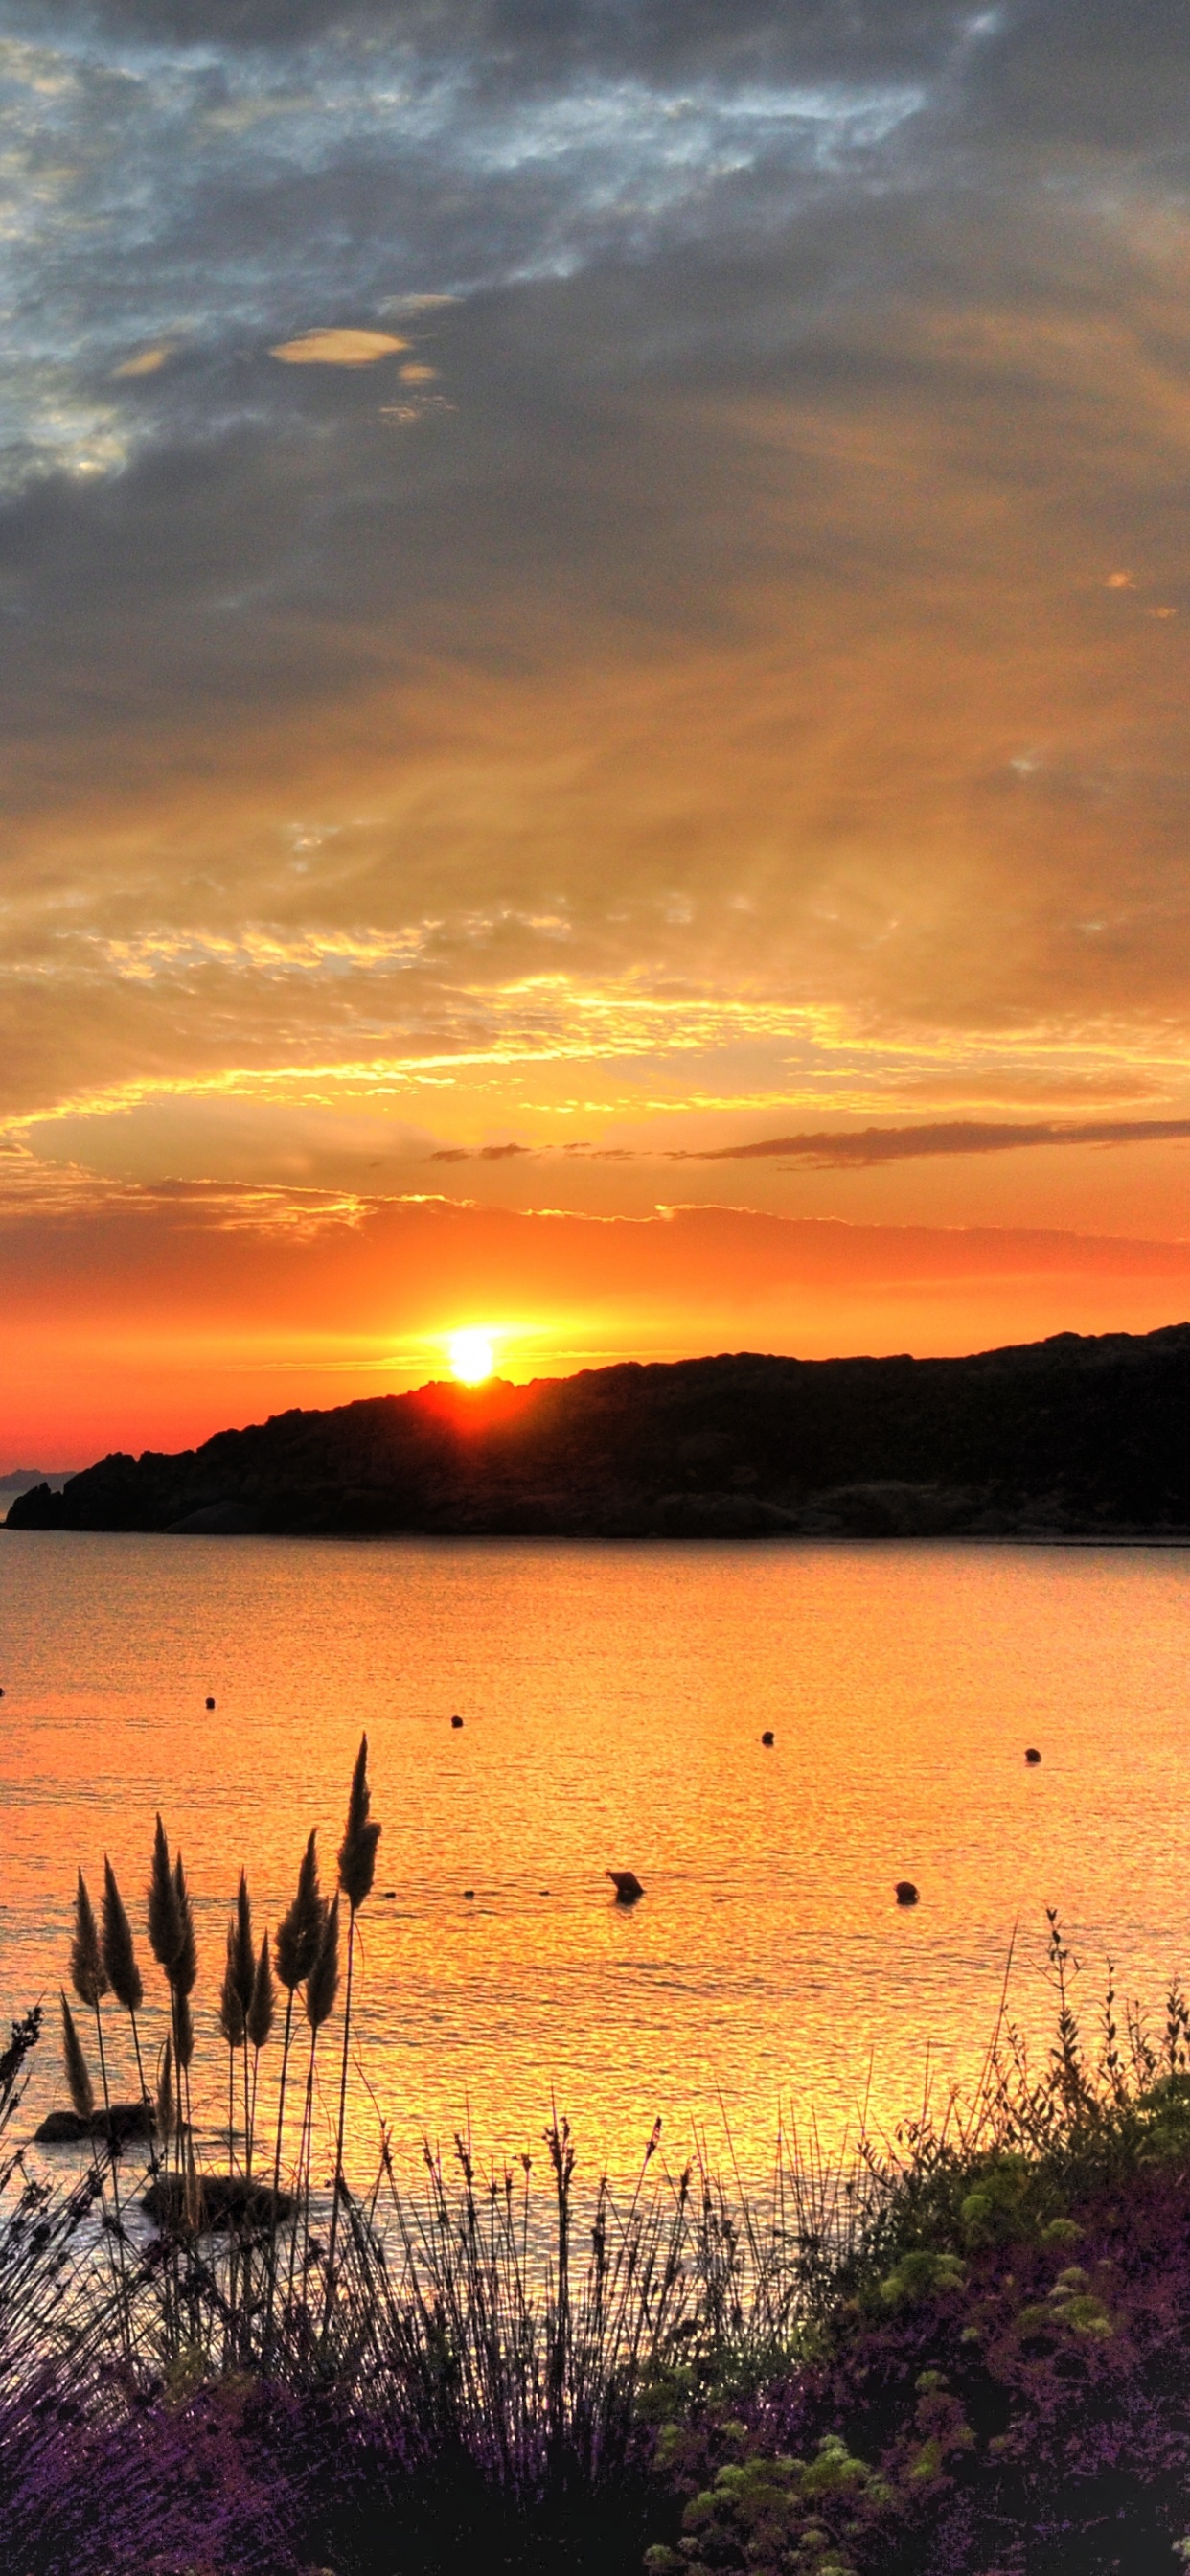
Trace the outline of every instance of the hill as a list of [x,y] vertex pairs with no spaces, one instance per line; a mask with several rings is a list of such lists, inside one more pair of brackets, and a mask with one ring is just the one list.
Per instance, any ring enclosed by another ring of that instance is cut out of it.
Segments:
[[755,1536],[785,1532],[827,1536],[1190,1536],[1190,1324],[1142,1336],[1059,1337],[958,1359],[862,1358],[814,1362],[744,1354],[658,1365],[625,1364],[519,1387],[497,1380],[478,1390],[439,1384],[320,1412],[293,1410],[246,1429],[222,1431],[194,1452],[108,1456],[52,1492],[45,1483],[14,1501],[8,1528],[224,1534],[381,1535]]

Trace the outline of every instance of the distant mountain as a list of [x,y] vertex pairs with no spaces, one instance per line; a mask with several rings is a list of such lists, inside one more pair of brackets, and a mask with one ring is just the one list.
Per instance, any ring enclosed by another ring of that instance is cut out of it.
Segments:
[[0,1473],[0,1493],[22,1491],[44,1482],[54,1487],[60,1487],[74,1470],[15,1467]]
[[1064,1336],[960,1359],[867,1358],[812,1362],[745,1354],[662,1365],[627,1364],[518,1387],[497,1380],[476,1391],[440,1384],[322,1412],[292,1411],[179,1454],[110,1455],[54,1492],[44,1482],[11,1505],[9,1529],[141,1531],[185,1534],[703,1536],[1190,1536],[1190,1324],[1145,1335]]

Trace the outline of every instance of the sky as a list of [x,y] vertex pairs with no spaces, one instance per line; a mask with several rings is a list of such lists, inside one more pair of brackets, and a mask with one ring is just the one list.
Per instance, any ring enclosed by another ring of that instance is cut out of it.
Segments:
[[187,1443],[294,1404],[333,1404],[442,1376],[453,1330],[484,1325],[510,1377],[724,1350],[957,1352],[1064,1331],[1146,1330],[1190,1315],[1186,666],[1190,597],[1190,60],[1183,1],[807,0],[7,0],[0,25],[0,722],[0,1469]]

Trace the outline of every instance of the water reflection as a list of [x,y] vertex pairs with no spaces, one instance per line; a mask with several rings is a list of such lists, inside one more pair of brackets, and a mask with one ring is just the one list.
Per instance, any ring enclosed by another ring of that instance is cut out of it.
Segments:
[[[929,2049],[936,2082],[977,2066],[996,2009],[1005,1950],[1019,1915],[1029,1959],[1045,1902],[1060,1906],[1084,1959],[1087,2012],[1109,1947],[1128,1987],[1157,2001],[1183,1947],[1187,1873],[1183,1712],[1190,1564],[1180,1552],[922,1546],[595,1546],[514,1542],[317,1545],[7,1534],[1,1539],[0,2004],[11,2012],[63,1981],[76,1863],[97,1887],[109,1851],[139,1927],[156,1809],[183,1850],[198,1913],[200,2054],[221,2070],[214,2023],[226,1918],[245,1861],[259,1927],[285,1910],[308,1825],[317,1823],[329,1883],[361,1727],[371,1738],[374,1811],[385,1828],[356,1980],[362,2060],[402,2161],[468,2119],[478,2146],[510,2151],[539,2138],[552,2096],[577,2124],[582,2164],[633,2165],[660,2114],[669,2149],[725,2114],[744,2165],[768,2168],[780,2100],[836,2138],[867,2088],[878,2119],[912,2108]],[[360,2081],[352,2087],[357,2155],[371,2155],[376,2110]],[[1015,1988],[1019,2012],[1036,2021],[1043,1997],[1027,1963]],[[620,1905],[607,1870],[635,1870],[645,1896]],[[37,2109],[59,2090],[49,2047],[37,2080]],[[921,1890],[912,1910],[896,1905],[898,1879]]]

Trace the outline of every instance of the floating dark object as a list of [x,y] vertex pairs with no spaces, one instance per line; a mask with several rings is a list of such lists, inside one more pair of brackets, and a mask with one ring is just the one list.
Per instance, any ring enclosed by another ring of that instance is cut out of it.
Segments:
[[1036,1748],[1031,1746],[1025,1749],[1025,1762],[1030,1765],[1040,1764],[1042,1757],[1040,1751]]
[[542,1897],[548,1897],[552,1891],[548,1887],[539,1889],[539,1895]]
[[395,1900],[397,1892],[394,1888],[388,1888],[383,1891],[383,1896],[386,1901],[390,1901]]
[[198,2175],[194,2177],[172,2175],[158,2178],[143,2199],[140,2206],[158,2227],[189,2236],[229,2228],[234,2224],[263,2229],[275,2221],[281,2223],[293,2216],[293,2198],[241,2175]]
[[644,1888],[633,1871],[609,1870],[606,1874],[614,1884],[616,1892],[616,1902],[629,1906],[639,1900],[644,1894]]
[[905,1907],[914,1906],[919,1900],[919,1892],[915,1884],[907,1880],[901,1880],[896,1883],[895,1894],[898,1905]]
[[772,1747],[775,1741],[774,1730],[765,1730],[762,1734],[760,1739],[763,1746]]
[[214,1711],[216,1704],[214,1696],[207,1696],[205,1704],[207,1711]]
[[463,1720],[460,1714],[454,1714],[451,1718],[451,1727],[455,1730],[461,1730],[463,1726]]
[[468,1901],[473,1901],[475,1896],[475,1892],[473,1888],[468,1888],[463,1891],[464,1899]]
[[152,2136],[155,2124],[151,2106],[147,2103],[114,2102],[110,2111],[100,2107],[89,2120],[72,2110],[62,2109],[48,2113],[35,2133],[35,2142],[41,2144],[71,2144],[92,2139],[107,2140],[110,2134],[117,2145],[134,2138],[147,2139]]

